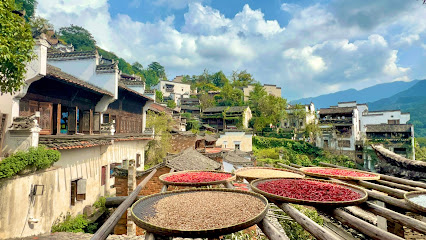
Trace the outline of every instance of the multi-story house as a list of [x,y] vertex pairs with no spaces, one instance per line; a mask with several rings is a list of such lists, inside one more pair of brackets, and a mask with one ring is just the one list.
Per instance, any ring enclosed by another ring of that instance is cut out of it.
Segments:
[[225,106],[219,106],[215,107],[211,107],[203,110],[201,117],[203,123],[208,125],[220,131],[228,129],[248,128],[248,123],[252,116],[251,109],[247,106],[231,106],[233,107]]
[[[352,157],[361,163],[370,159],[368,152],[370,143],[383,142],[388,149],[395,151],[406,156],[413,156],[413,137],[414,133],[412,125],[407,123],[410,118],[410,113],[403,113],[399,110],[375,111],[368,111],[368,104],[358,104],[355,101],[351,102],[339,102],[337,106],[333,106],[329,108],[324,108],[319,110],[319,126],[322,133],[318,135],[317,146],[340,151]],[[401,144],[402,142],[409,144]]]
[[[6,156],[20,150],[24,151],[42,144],[61,153],[60,159],[50,168],[33,173],[2,180],[0,195],[7,196],[2,200],[20,196],[18,201],[0,202],[0,222],[5,223],[0,226],[0,236],[7,238],[30,236],[50,232],[50,227],[55,220],[68,212],[72,214],[82,213],[85,206],[93,204],[100,196],[115,194],[114,179],[110,174],[112,167],[118,164],[126,166],[129,159],[134,159],[137,169],[144,170],[144,154],[147,143],[153,139],[152,130],[146,129],[146,112],[153,100],[143,95],[137,79],[121,74],[116,63],[104,63],[96,51],[78,52],[47,52],[48,42],[43,39],[39,39],[34,50],[38,57],[28,64],[24,87],[14,94],[6,93],[0,94],[0,110],[8,127],[1,135],[3,144],[1,154]],[[36,185],[45,189],[36,196],[32,196]],[[26,218],[37,219],[36,222],[28,222]],[[11,226],[21,226],[18,230]],[[126,82],[131,80],[132,84]]]
[[[277,87],[276,85],[270,84],[264,84],[263,87],[267,94],[272,95],[277,97],[281,97],[282,96],[282,92],[281,87]],[[248,85],[247,87],[243,87],[242,89],[244,94],[244,101],[248,101],[249,99],[250,91],[251,93],[254,89],[254,85]]]
[[190,97],[192,98],[185,98],[181,99],[181,104],[180,109],[181,107],[181,113],[190,113],[193,117],[197,117],[198,118],[200,116],[201,110],[200,102],[198,98],[194,98]]
[[184,98],[189,98],[191,93],[190,84],[187,84],[179,82],[161,80],[158,84],[151,88],[162,92],[164,100],[173,100],[178,105],[182,104],[181,103],[181,99]]
[[303,129],[309,124],[315,124],[316,120],[316,113],[314,104],[311,102],[310,104],[302,105],[299,106],[302,108],[298,108],[297,109],[295,105],[288,105],[287,109],[286,110],[287,114],[287,118],[282,121],[281,126],[281,127],[286,128],[290,128]]

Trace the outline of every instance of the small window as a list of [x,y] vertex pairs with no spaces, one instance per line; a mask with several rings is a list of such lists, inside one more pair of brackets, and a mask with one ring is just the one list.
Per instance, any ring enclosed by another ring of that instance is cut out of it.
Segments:
[[138,169],[141,165],[141,154],[136,154],[136,166]]
[[223,148],[227,148],[227,141],[223,141],[223,145],[222,143]]
[[77,201],[81,201],[86,199],[86,186],[87,180],[85,179],[79,179],[77,180],[71,181],[71,205],[74,206],[76,202]]
[[235,145],[235,149],[241,150],[240,149],[241,142],[239,141],[235,141],[234,144]]

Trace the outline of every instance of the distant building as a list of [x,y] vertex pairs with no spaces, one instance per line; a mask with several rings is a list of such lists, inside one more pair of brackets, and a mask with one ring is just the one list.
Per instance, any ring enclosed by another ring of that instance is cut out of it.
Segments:
[[218,146],[222,148],[223,149],[240,150],[244,152],[251,152],[252,150],[252,139],[253,135],[252,133],[239,130],[227,130],[220,134],[220,136],[216,142],[216,146]]
[[[305,105],[301,105],[303,109],[295,109],[295,105],[288,105],[287,109],[286,110],[287,114],[287,118],[282,121],[281,126],[281,127],[286,128],[292,128],[303,129],[309,124],[316,123],[316,113],[314,104],[312,102],[309,104]],[[295,111],[303,111],[302,117],[299,116],[301,115],[296,114],[295,115]]]
[[373,111],[369,112],[367,104],[357,104],[355,100],[351,102],[339,102],[337,106],[333,106],[329,108],[323,108],[319,110],[319,125],[321,132],[316,142],[317,146],[340,151],[355,158],[359,162],[368,161],[372,159],[366,152],[370,149],[369,145],[372,143],[385,142],[385,147],[407,157],[414,155],[413,150],[413,139],[414,133],[413,126],[407,123],[410,119],[410,113],[403,113],[399,110],[377,111]]
[[[281,87],[277,87],[276,85],[268,84],[264,84],[263,87],[267,93],[268,95],[272,95],[277,97],[281,97],[282,96],[282,92]],[[244,101],[248,101],[249,99],[250,92],[252,92],[253,91],[255,86],[253,85],[248,85],[247,87],[243,87],[244,99]]]
[[227,129],[233,129],[244,128],[244,129],[248,128],[248,123],[252,116],[251,109],[247,106],[231,106],[233,107],[225,106],[218,106],[216,107],[212,107],[205,109],[202,113],[201,118],[203,123],[210,126],[215,128],[220,131]]
[[179,82],[167,81],[161,80],[158,84],[152,87],[152,89],[158,90],[162,92],[164,101],[165,100],[172,100],[178,105],[182,104],[181,103],[181,99],[184,98],[189,98],[189,97],[191,93],[190,84],[181,83]]
[[200,104],[201,104],[198,98],[194,98],[190,97],[192,98],[185,98],[181,99],[181,104],[180,109],[181,107],[181,113],[190,113],[195,117],[199,117],[201,112],[201,108]]

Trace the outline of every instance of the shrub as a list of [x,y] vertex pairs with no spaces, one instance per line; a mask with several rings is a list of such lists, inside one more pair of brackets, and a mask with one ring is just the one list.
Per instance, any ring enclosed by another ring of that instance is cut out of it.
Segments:
[[67,215],[61,218],[61,217],[55,221],[52,227],[52,232],[75,232],[73,233],[80,232],[85,232],[85,228],[89,225],[89,222],[85,216],[80,214],[74,217],[71,216],[68,212]]
[[[279,219],[279,221],[286,233],[288,237],[292,240],[302,240],[315,239],[314,237],[310,235],[307,231],[305,231],[303,227],[293,220]],[[292,206],[317,223],[321,226],[323,225],[323,218],[319,215],[315,209],[292,204]],[[280,214],[285,215],[287,214],[281,212]]]
[[0,178],[6,178],[11,177],[15,175],[26,167],[29,166],[35,166],[37,170],[38,170],[50,167],[53,163],[58,161],[60,157],[59,151],[48,149],[44,146],[40,146],[36,148],[30,148],[28,152],[21,151],[14,154],[6,158],[0,162]]

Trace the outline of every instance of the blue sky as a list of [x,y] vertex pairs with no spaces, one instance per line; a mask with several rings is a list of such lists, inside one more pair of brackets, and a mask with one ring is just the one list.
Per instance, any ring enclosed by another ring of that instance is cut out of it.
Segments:
[[426,6],[415,0],[359,0],[347,1],[343,0],[315,1],[253,0],[249,1],[235,0],[105,0],[39,0],[36,14],[46,18],[57,28],[73,24],[83,26],[92,33],[100,46],[117,54],[132,63],[137,61],[146,66],[153,61],[159,61],[166,69],[168,78],[183,74],[201,74],[204,69],[214,72],[222,70],[229,76],[235,70],[246,70],[262,83],[276,84],[283,88],[283,97],[291,100],[303,97],[309,97],[351,88],[359,89],[380,83],[402,80],[426,79],[426,69],[424,65],[426,58],[426,22],[422,20],[426,15]]

